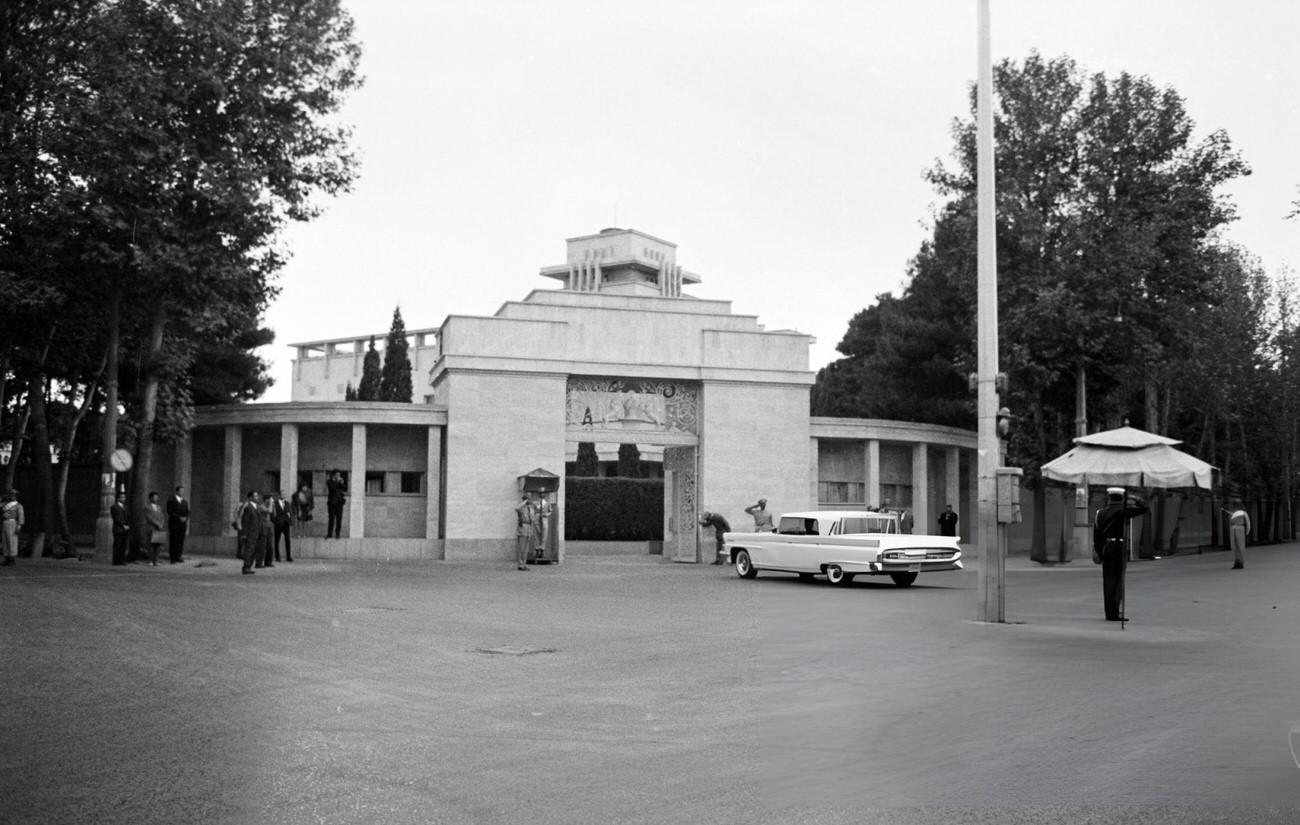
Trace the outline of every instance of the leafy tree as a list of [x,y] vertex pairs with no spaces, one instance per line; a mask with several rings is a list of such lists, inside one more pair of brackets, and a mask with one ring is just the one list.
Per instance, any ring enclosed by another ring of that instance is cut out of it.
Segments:
[[[2,342],[28,386],[34,373],[69,381],[79,377],[68,354],[92,340],[108,355],[103,378],[103,460],[118,442],[117,412],[124,400],[128,415],[123,435],[135,444],[137,475],[148,475],[154,440],[183,433],[195,389],[208,397],[241,398],[264,389],[264,370],[249,383],[217,379],[217,388],[193,388],[190,379],[210,354],[219,364],[257,328],[256,320],[275,293],[272,278],[283,262],[274,244],[286,221],[309,219],[318,212],[315,195],[345,191],[355,173],[346,130],[330,122],[348,91],[356,87],[359,50],[338,0],[118,0],[114,2],[15,0],[0,7],[0,244],[0,293],[22,295],[21,314],[32,331]],[[138,353],[133,396],[118,398],[124,352]],[[60,323],[81,306],[98,312],[91,323]],[[138,490],[134,503],[138,519],[146,491]]]
[[363,360],[361,380],[357,388],[355,401],[373,401],[380,400],[381,371],[380,362],[380,356],[375,346],[375,338],[371,337]]
[[358,400],[357,391],[350,380],[346,385],[345,394],[345,401],[354,401]]
[[[1175,385],[1173,363],[1197,329],[1190,322],[1211,300],[1220,262],[1213,232],[1233,217],[1230,205],[1215,194],[1220,185],[1249,171],[1221,132],[1194,142],[1191,122],[1177,93],[1138,76],[1085,76],[1069,58],[1046,60],[1034,53],[1022,62],[1002,61],[993,74],[1000,109],[995,121],[1000,350],[1011,388],[1002,401],[1022,418],[1012,435],[1011,462],[1033,468],[1064,450],[1074,433],[1075,379],[1085,370],[1090,400],[1115,427],[1126,414],[1136,425],[1158,430],[1163,417],[1146,399],[1166,397]],[[910,264],[908,284],[900,297],[885,296],[854,318],[840,348],[846,357],[822,370],[813,394],[814,413],[898,418],[970,426],[974,423],[967,375],[974,370],[976,261],[974,117],[954,124],[956,167],[936,166],[927,176],[949,200],[936,213],[933,234]]]
[[404,323],[398,306],[394,311],[390,332],[387,337],[383,360],[382,373],[377,400],[410,403],[413,399],[412,370],[409,355],[409,348]]

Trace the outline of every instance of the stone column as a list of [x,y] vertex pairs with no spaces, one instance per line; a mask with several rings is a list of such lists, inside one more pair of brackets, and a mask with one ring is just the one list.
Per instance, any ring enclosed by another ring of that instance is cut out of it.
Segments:
[[243,492],[241,488],[242,466],[242,428],[237,425],[226,425],[225,430],[223,472],[223,485],[222,510],[219,514],[222,535],[232,537],[237,534],[231,525],[231,516],[237,503],[243,501]]
[[961,535],[963,531],[963,526],[971,523],[965,520],[971,515],[963,509],[960,497],[960,453],[959,448],[951,447],[945,451],[945,504],[951,504],[959,516],[958,529],[958,534]]
[[354,424],[352,430],[351,471],[349,518],[349,538],[363,538],[365,534],[365,478],[367,466],[367,430],[365,424]]
[[425,494],[426,492],[426,527],[425,538],[427,547],[434,548],[439,538],[441,486],[441,446],[442,426],[428,426]]
[[819,438],[813,437],[809,439],[811,444],[810,455],[810,509],[816,509],[820,503],[819,488],[820,476],[819,453]]
[[297,424],[281,424],[280,462],[280,489],[285,496],[286,501],[292,498],[298,487],[298,459],[299,449],[298,428]]
[[930,495],[929,486],[928,448],[925,443],[914,444],[912,455],[913,521],[913,533],[928,534],[935,532],[931,524],[929,501]]
[[874,507],[878,508],[881,504],[880,465],[880,442],[876,439],[869,439],[865,445],[865,471],[866,503],[868,507]]

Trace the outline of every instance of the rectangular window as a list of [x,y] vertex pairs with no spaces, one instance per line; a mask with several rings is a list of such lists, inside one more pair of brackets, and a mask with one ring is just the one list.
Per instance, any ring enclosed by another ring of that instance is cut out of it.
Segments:
[[281,472],[277,470],[269,470],[264,473],[264,484],[263,493],[270,493],[278,491],[280,487]]
[[369,494],[385,493],[385,473],[381,471],[367,471],[365,475],[365,492]]
[[818,499],[820,503],[833,504],[865,504],[865,484],[860,482],[832,482],[818,482]]
[[401,493],[408,494],[419,494],[424,492],[423,485],[424,473],[420,472],[402,472],[400,475]]

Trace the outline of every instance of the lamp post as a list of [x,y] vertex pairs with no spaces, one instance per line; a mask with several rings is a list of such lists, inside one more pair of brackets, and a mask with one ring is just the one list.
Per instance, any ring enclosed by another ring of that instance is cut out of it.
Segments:
[[1005,549],[997,518],[997,473],[1001,453],[997,427],[998,399],[996,385],[999,361],[996,253],[991,54],[990,49],[990,0],[978,0],[977,151],[977,341],[978,359],[977,388],[978,454],[978,531],[980,542],[980,561],[977,583],[978,621],[1005,622]]

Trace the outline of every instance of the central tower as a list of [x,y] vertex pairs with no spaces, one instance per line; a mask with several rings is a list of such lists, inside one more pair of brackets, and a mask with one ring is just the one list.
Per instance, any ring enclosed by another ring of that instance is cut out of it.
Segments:
[[699,277],[682,269],[676,262],[676,245],[633,229],[607,228],[596,234],[567,239],[567,263],[541,268],[540,275],[562,281],[566,290],[615,294],[663,297],[682,297],[683,285],[701,283]]

